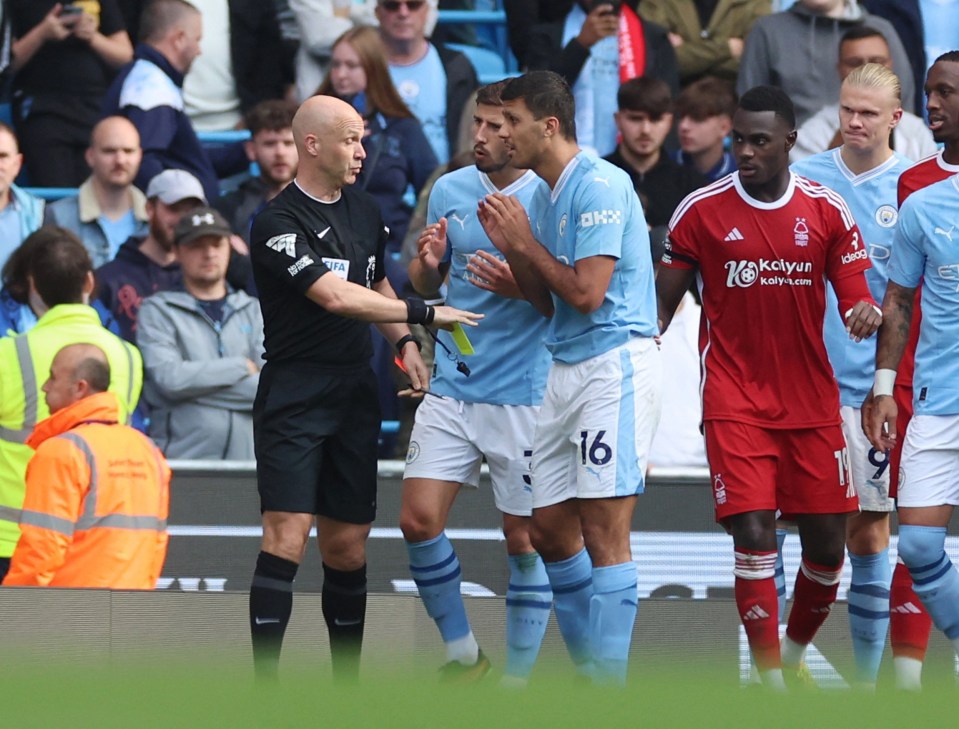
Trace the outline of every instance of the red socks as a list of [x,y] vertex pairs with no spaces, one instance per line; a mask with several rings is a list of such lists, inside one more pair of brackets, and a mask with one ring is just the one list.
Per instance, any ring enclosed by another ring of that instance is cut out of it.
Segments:
[[797,644],[808,645],[828,615],[837,595],[842,564],[834,568],[826,567],[809,562],[804,557],[797,576],[794,594],[794,600],[787,625],[786,635]]
[[893,576],[890,597],[890,635],[893,654],[896,657],[908,657],[922,662],[925,656],[932,625],[932,621],[920,600],[913,591],[913,580],[907,568],[901,561],[897,561]]
[[761,671],[781,668],[778,628],[778,597],[774,578],[776,557],[776,552],[756,552],[740,549],[735,549],[735,597],[737,606],[757,668]]

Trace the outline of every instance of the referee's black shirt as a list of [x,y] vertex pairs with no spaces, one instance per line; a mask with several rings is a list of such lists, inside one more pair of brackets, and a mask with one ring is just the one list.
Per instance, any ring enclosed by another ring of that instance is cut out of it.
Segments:
[[330,204],[305,194],[294,180],[254,219],[251,232],[251,255],[254,275],[263,314],[265,339],[265,359],[271,362],[304,361],[335,367],[367,364],[372,354],[369,323],[330,313],[306,297],[304,292],[323,275],[335,275],[368,288],[385,277],[383,258],[388,233],[375,200],[365,192],[344,186],[338,200]]

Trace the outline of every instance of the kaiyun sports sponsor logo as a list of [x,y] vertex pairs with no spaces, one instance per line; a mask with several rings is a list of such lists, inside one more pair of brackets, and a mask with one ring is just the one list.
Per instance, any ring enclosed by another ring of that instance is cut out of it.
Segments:
[[813,262],[805,261],[789,261],[782,258],[772,260],[761,258],[757,261],[743,260],[728,260],[724,266],[727,271],[727,288],[749,288],[758,282],[760,286],[812,286],[813,278],[802,274],[811,274],[813,270]]

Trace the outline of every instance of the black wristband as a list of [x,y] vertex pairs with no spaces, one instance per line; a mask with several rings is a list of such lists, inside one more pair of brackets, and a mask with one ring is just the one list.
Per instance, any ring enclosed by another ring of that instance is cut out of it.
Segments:
[[431,305],[427,305],[427,310],[424,323],[426,325],[432,324],[434,320],[436,312],[435,307]]
[[405,345],[411,342],[415,344],[420,352],[422,349],[422,344],[416,337],[411,334],[407,334],[400,338],[395,345],[397,352],[401,354]]
[[418,324],[422,324],[426,323],[426,319],[429,308],[422,299],[413,298],[409,298],[405,300],[407,308],[407,323]]

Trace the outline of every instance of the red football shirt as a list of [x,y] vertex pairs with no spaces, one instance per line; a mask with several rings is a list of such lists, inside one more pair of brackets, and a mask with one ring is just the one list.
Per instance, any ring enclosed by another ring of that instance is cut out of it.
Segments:
[[733,420],[769,428],[804,428],[836,424],[840,422],[838,389],[827,355],[822,335],[826,301],[825,281],[862,274],[870,265],[862,237],[844,200],[831,189],[793,174],[781,200],[766,204],[749,197],[735,173],[687,196],[673,215],[663,265],[679,268],[698,267],[703,307],[700,336],[704,420]]
[[[959,166],[946,163],[943,158],[943,151],[939,149],[937,153],[922,160],[901,173],[898,182],[897,195],[900,208],[907,197],[918,190],[959,173]],[[896,384],[911,389],[915,366],[915,356],[921,324],[921,283],[915,294],[909,337],[897,373]]]

